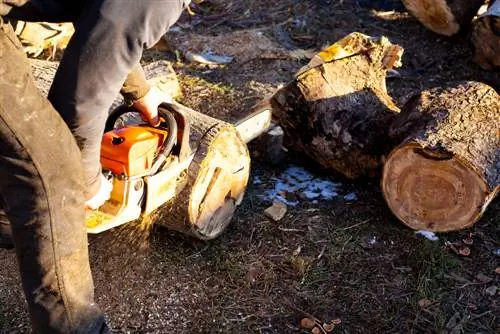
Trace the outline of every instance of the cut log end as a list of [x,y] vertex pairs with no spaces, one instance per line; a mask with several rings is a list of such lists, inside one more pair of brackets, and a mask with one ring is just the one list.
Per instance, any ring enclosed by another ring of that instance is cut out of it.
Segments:
[[396,148],[389,157],[384,167],[382,185],[384,196],[392,212],[404,223],[411,228],[417,230],[427,230],[435,232],[444,232],[458,230],[469,227],[480,217],[488,200],[489,189],[485,181],[467,165],[457,158],[449,154],[443,154],[429,149],[423,148],[418,143],[409,143]]
[[458,1],[448,0],[402,0],[407,10],[421,22],[425,27],[434,32],[442,35],[449,36],[454,35],[465,27],[470,26],[473,18],[477,13],[480,7],[484,4],[484,0],[462,0]]
[[240,203],[244,195],[250,172],[250,157],[245,144],[234,127],[222,122],[209,130],[202,139],[187,173],[188,180],[184,189],[172,204],[173,211],[168,211],[158,219],[158,223],[165,226],[203,240],[207,240],[215,238],[221,234],[230,222],[236,208]]

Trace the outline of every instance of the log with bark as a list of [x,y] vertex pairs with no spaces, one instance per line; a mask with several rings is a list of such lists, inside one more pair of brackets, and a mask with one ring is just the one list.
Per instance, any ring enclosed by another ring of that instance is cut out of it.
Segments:
[[[144,71],[149,84],[158,87],[159,89],[168,93],[174,98],[179,98],[182,94],[182,92],[175,72],[171,65],[168,61],[160,60],[161,61],[156,61],[144,66]],[[38,59],[29,59],[31,65],[32,71],[36,86],[42,93],[45,97],[47,95],[60,62],[40,60]],[[118,95],[112,107],[113,108],[124,102],[123,98]]]
[[499,191],[500,177],[500,97],[493,88],[482,83],[474,82],[458,82],[443,88],[436,88],[422,92],[409,100],[390,129],[390,136],[395,142],[402,143],[394,149],[388,157],[383,170],[382,187],[384,196],[393,213],[404,223],[414,229],[441,232],[457,230],[468,227],[478,220],[490,202]]
[[488,70],[499,69],[500,67],[500,0],[493,1],[485,14],[483,14],[474,21],[471,41],[474,47],[474,61],[484,69]]
[[392,44],[385,38],[374,38],[358,33],[353,33],[313,57],[309,65],[302,69],[294,80],[276,92],[272,98],[273,116],[283,129],[285,134],[284,142],[286,147],[294,149],[308,156],[321,165],[339,172],[349,178],[354,178],[365,175],[374,175],[381,165],[381,158],[388,150],[387,129],[399,111],[387,93],[385,81],[387,70],[400,65],[400,60],[403,51],[401,47]]
[[469,27],[473,19],[477,14],[479,9],[485,2],[485,0],[402,0],[408,11],[414,16],[426,27],[432,31],[439,34],[449,36],[455,35],[462,29]]

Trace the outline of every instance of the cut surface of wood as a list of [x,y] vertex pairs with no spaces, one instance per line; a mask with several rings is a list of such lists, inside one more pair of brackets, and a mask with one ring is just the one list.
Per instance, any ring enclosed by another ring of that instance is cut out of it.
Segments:
[[457,33],[463,28],[469,26],[480,7],[484,4],[484,0],[402,0],[405,6],[411,14],[417,18],[425,27],[436,33],[448,36],[451,36]]
[[207,131],[201,139],[192,162],[187,171],[187,178],[184,188],[166,210],[160,210],[159,217],[155,219],[160,224],[187,234],[206,240],[215,238],[222,233],[229,223],[237,206],[241,201],[244,195],[250,172],[250,157],[245,144],[234,127],[221,121]]
[[408,226],[416,230],[428,230],[438,232],[451,231],[467,227],[476,221],[480,214],[488,193],[488,188],[485,182],[472,170],[458,158],[446,156],[437,156],[434,151],[428,151],[415,143],[410,143],[395,150],[389,157],[386,163],[383,174],[383,192],[393,213]]
[[490,202],[498,193],[500,181],[500,140],[499,136],[500,122],[500,98],[493,88],[479,82],[457,82],[443,88],[435,88],[421,93],[408,101],[397,120],[391,125],[390,134],[394,141],[402,143],[391,152],[385,164],[382,179],[382,188],[384,196],[393,213],[410,228],[443,232],[457,230],[468,227],[478,220]]
[[313,58],[310,64],[300,71],[295,80],[276,92],[272,98],[273,116],[284,131],[284,142],[285,146],[305,154],[324,167],[341,173],[348,178],[354,178],[366,175],[374,175],[381,165],[381,157],[388,149],[387,131],[399,110],[387,93],[385,79],[387,70],[399,65],[403,50],[397,45],[393,45],[385,38],[375,38],[358,33],[353,33],[321,52]]
[[473,29],[471,37],[471,41],[474,47],[474,60],[478,65],[487,70],[500,69],[500,0],[495,0],[490,6],[486,13],[477,18],[474,22]]

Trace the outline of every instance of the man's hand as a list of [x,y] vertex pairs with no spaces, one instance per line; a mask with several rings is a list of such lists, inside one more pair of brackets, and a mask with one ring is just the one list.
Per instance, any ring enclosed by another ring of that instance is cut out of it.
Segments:
[[158,108],[161,103],[173,101],[172,97],[168,92],[163,91],[156,87],[152,87],[145,96],[137,100],[133,104],[134,108],[141,112],[143,119],[149,123],[154,126],[158,126],[160,122],[158,115]]

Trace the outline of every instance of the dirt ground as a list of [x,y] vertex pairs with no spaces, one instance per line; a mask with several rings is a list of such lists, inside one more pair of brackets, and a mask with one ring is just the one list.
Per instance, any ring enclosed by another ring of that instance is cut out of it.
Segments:
[[[90,237],[89,242],[97,300],[117,333],[309,333],[299,326],[301,318],[313,316],[325,323],[337,321],[332,333],[500,333],[499,273],[494,271],[500,266],[500,204],[497,197],[475,227],[455,233],[440,234],[437,242],[417,236],[394,218],[383,200],[377,180],[346,181],[335,175],[327,175],[310,162],[292,155],[281,166],[271,167],[259,155],[258,146],[250,145],[253,158],[252,177],[246,197],[226,232],[216,240],[204,243],[161,228],[151,230],[147,246],[141,246],[126,236],[127,229],[119,229]],[[423,89],[462,79],[483,81],[500,90],[499,73],[482,71],[471,60],[471,50],[466,33],[450,39],[440,37],[428,31],[407,14],[399,1],[258,0],[236,1],[210,0],[193,7],[196,16],[185,15],[168,37],[170,48],[178,52],[148,51],[143,61],[161,58],[172,60],[180,79],[184,94],[181,102],[202,112],[232,121],[242,115],[255,103],[292,78],[295,71],[307,62],[303,55],[329,44],[354,31],[376,36],[384,35],[404,47],[403,66],[388,82],[389,93],[400,107],[413,94]],[[327,199],[310,200],[301,197],[298,205],[289,207],[284,220],[273,222],[264,217],[263,212],[271,203],[265,195],[289,166],[302,166],[316,176],[335,183],[337,195]],[[30,328],[13,251],[0,250],[0,333],[28,333]],[[213,50],[231,46],[233,61],[227,65],[217,66],[190,63],[182,56],[189,50],[200,51],[197,40]],[[234,44],[229,37],[249,30],[267,47],[257,50],[248,43]],[[470,256],[456,255],[445,243],[450,242],[460,248],[465,240],[472,243]]]

